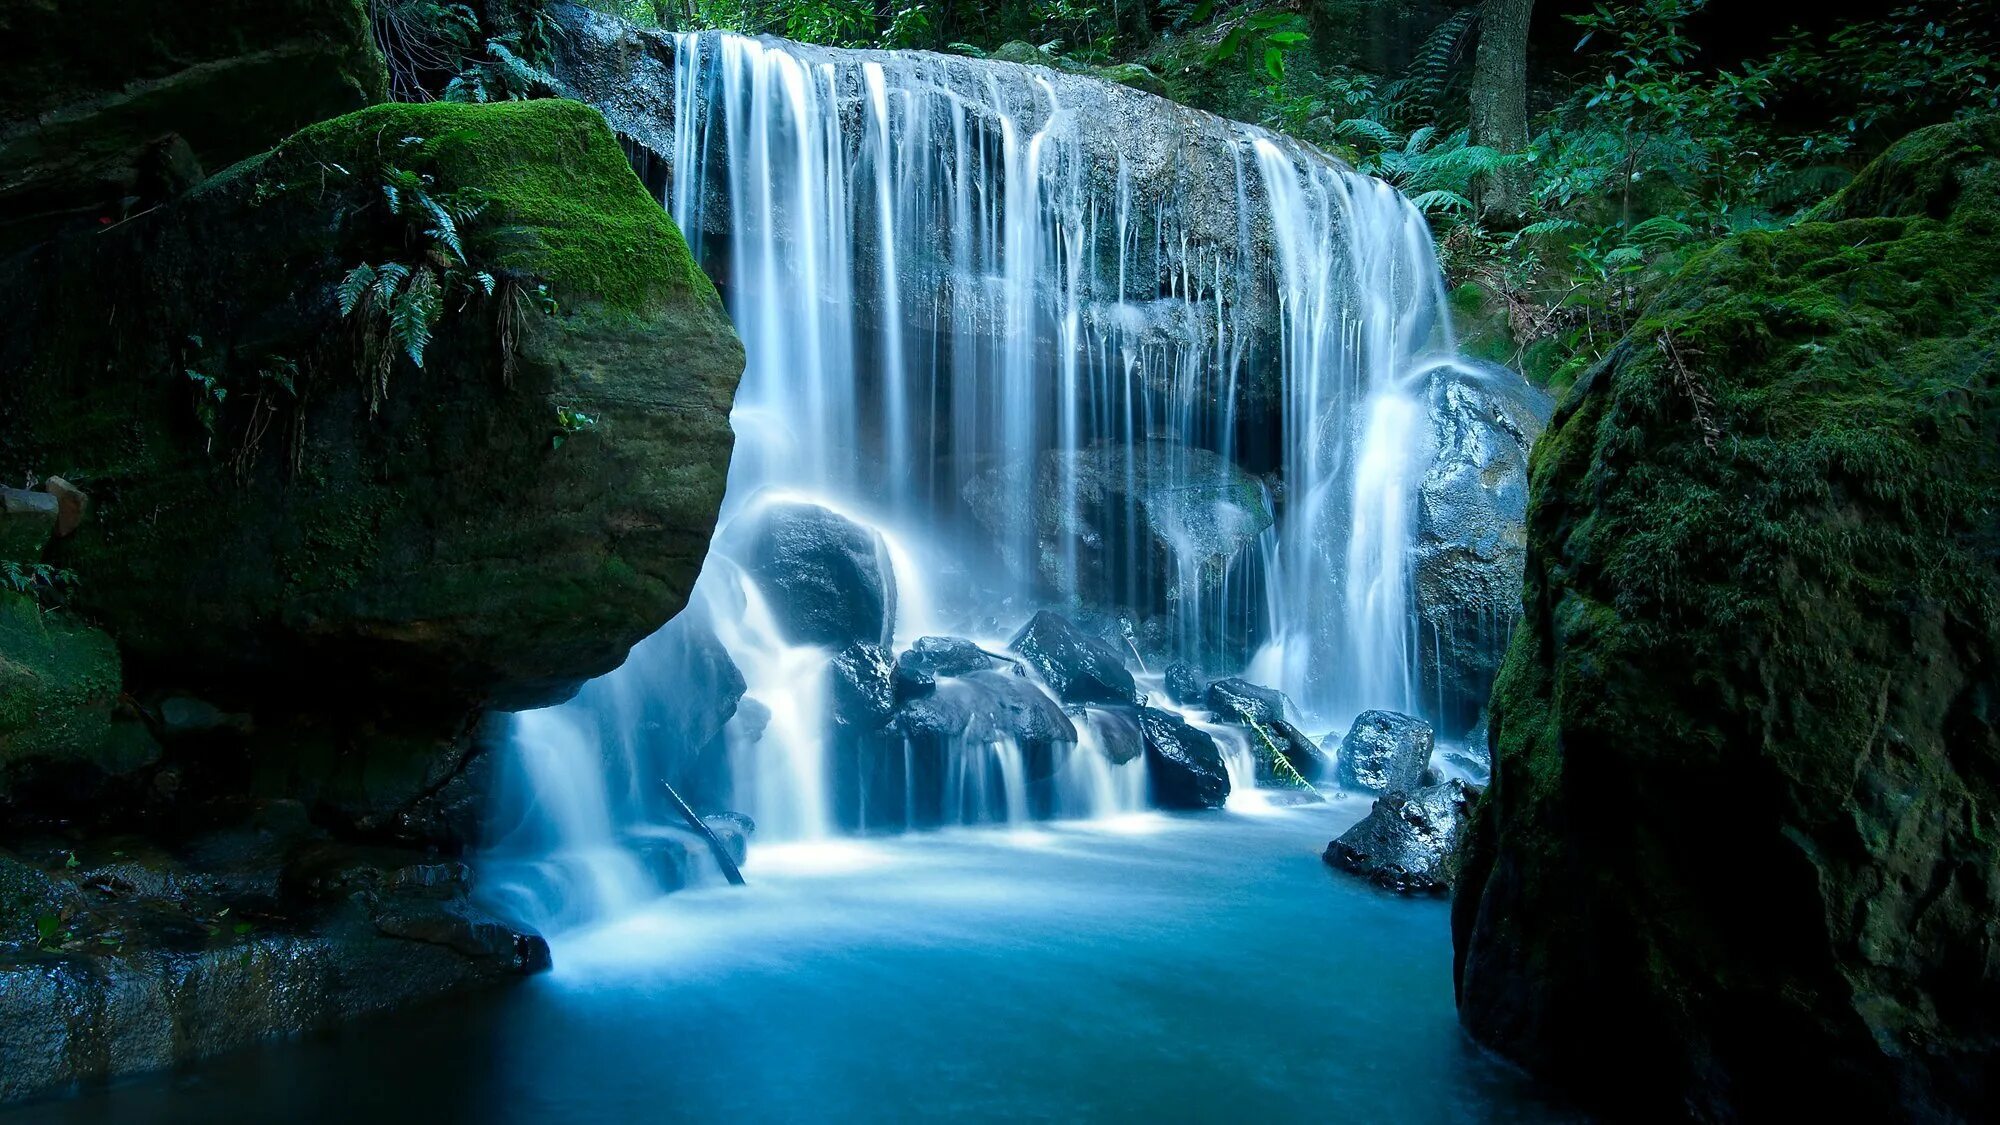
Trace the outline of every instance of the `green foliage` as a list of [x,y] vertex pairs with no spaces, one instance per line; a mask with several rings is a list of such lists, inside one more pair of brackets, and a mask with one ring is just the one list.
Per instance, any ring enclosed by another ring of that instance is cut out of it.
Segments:
[[370,18],[376,41],[389,69],[392,96],[401,101],[443,100],[478,103],[524,99],[551,89],[555,83],[540,66],[548,56],[550,32],[541,3],[520,4],[511,25],[506,30],[490,29],[472,5],[434,0],[369,0]]
[[[336,295],[341,317],[379,315],[396,346],[419,368],[448,298],[493,297],[498,283],[493,271],[475,267],[466,259],[466,228],[484,212],[485,204],[473,189],[446,190],[439,188],[433,176],[386,163],[379,171],[380,191],[389,214],[403,223],[401,245],[414,252],[412,261],[363,262],[351,268],[337,287]],[[404,137],[400,148],[421,147],[421,137]]]
[[0,588],[30,597],[40,605],[59,604],[77,585],[80,579],[74,571],[43,562],[19,562],[12,560],[0,560]]
[[556,408],[556,432],[552,438],[551,449],[560,449],[568,437],[596,428],[598,419],[571,406],[559,404]]

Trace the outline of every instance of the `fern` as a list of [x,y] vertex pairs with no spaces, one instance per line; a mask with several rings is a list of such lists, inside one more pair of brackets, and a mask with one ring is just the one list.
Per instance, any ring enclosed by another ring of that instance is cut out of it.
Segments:
[[1379,149],[1400,148],[1404,139],[1395,130],[1382,122],[1369,117],[1358,117],[1342,120],[1333,125],[1332,130],[1335,135],[1344,140],[1364,140],[1372,143]]
[[432,337],[432,326],[442,307],[442,299],[436,275],[429,269],[417,271],[390,310],[391,333],[416,367],[422,368],[425,351]]
[[368,263],[364,262],[348,272],[338,287],[338,299],[340,314],[344,318],[350,315],[366,298],[377,277],[374,267]]
[[373,298],[385,308],[393,304],[404,282],[409,279],[411,271],[408,266],[397,262],[387,262],[374,269],[375,279],[372,291]]
[[1424,191],[1410,197],[1410,202],[1420,210],[1427,214],[1468,214],[1474,209],[1470,199],[1459,193],[1442,189]]

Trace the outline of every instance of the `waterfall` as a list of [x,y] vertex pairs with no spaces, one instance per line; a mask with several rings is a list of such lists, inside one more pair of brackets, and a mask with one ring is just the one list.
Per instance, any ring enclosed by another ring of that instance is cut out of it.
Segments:
[[[894,585],[893,653],[924,634],[968,636],[995,650],[1041,605],[1107,621],[1133,654],[1178,655],[1284,689],[1308,724],[1332,729],[1367,707],[1418,708],[1409,568],[1415,485],[1431,452],[1421,371],[1449,348],[1439,277],[1423,217],[1394,190],[1294,141],[1058,71],[913,52],[843,51],[705,32],[671,37],[671,90],[636,94],[641,133],[672,166],[663,200],[724,297],[748,356],[733,415],[737,441],[715,545],[679,630],[709,629],[742,675],[744,701],[719,735],[729,768],[717,795],[781,836],[810,837],[839,830],[840,747],[828,709],[829,647],[787,642],[730,531],[775,496],[825,507],[876,533]],[[862,780],[866,829],[885,802],[966,822],[1112,813],[1144,803],[1144,757],[1116,766],[1102,749],[1112,730],[1091,712],[1074,740],[1043,749],[973,732],[950,748],[942,782],[907,763]],[[606,700],[684,690],[656,637],[623,668],[560,710],[593,714],[567,727],[605,732],[603,746],[561,739],[581,770],[630,770],[605,749],[639,738]],[[665,776],[702,749],[661,737],[640,752]],[[634,800],[606,804],[610,821],[661,819],[637,780]],[[522,718],[517,741],[551,737],[554,720]],[[515,808],[508,823],[555,822]]]

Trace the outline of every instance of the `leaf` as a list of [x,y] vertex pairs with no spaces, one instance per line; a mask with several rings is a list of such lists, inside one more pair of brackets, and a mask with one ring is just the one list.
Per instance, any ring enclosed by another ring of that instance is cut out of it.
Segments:
[[377,268],[373,290],[374,298],[385,307],[394,301],[403,284],[410,276],[409,267],[397,262],[388,262]]
[[1305,33],[1294,31],[1275,32],[1268,37],[1271,43],[1287,47],[1305,42],[1309,39]]
[[1436,213],[1459,214],[1470,212],[1472,208],[1471,201],[1461,194],[1445,190],[1429,190],[1411,197],[1410,202],[1420,210],[1428,214]]
[[392,333],[415,365],[421,369],[425,350],[432,337],[432,326],[441,307],[436,276],[426,268],[416,274],[392,307],[390,317]]
[[349,271],[338,288],[339,309],[343,318],[349,316],[365,297],[375,282],[377,275],[373,266],[365,262]]
[[486,296],[492,296],[496,288],[496,280],[491,273],[483,270],[475,272],[474,277]]
[[1231,60],[1238,55],[1246,37],[1244,28],[1238,27],[1231,30],[1225,37],[1209,54],[1209,61],[1213,63]]
[[1264,65],[1266,70],[1274,80],[1282,81],[1284,74],[1283,52],[1279,48],[1271,47],[1266,49],[1264,56]]

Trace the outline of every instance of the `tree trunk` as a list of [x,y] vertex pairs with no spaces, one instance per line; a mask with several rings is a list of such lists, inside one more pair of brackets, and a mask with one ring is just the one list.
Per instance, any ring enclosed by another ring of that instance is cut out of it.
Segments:
[[[1479,21],[1479,32],[1471,94],[1472,142],[1509,154],[1524,152],[1528,141],[1527,86],[1527,46],[1533,0],[1482,0]],[[1481,190],[1481,211],[1490,219],[1510,219],[1519,216],[1526,203],[1526,170],[1515,166],[1489,178]]]

